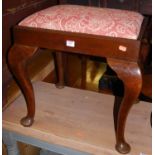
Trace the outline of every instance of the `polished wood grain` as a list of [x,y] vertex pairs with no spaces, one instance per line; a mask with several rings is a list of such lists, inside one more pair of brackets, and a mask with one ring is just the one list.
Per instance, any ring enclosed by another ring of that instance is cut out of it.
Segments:
[[140,93],[142,86],[142,78],[141,71],[137,63],[131,62],[126,62],[118,60],[112,59],[107,59],[108,63],[113,70],[115,71],[119,78],[123,81],[124,85],[124,96],[117,114],[116,115],[116,122],[115,126],[116,132],[116,148],[119,152],[124,153],[128,153],[130,149],[130,147],[128,143],[126,141],[124,137],[124,133],[126,120],[130,109],[138,97]]
[[[106,57],[120,59],[128,60],[133,61],[137,61],[139,58],[140,44],[141,44],[140,40],[136,40],[110,37],[94,35],[89,34],[85,34],[69,32],[60,31],[43,29],[37,28],[32,28],[21,26],[15,26],[14,31],[15,44],[20,44],[28,46],[32,46],[45,48],[52,49],[60,51],[65,51],[73,53],[83,54],[95,56]],[[67,40],[71,40],[75,41],[75,45],[76,44],[74,48],[66,46],[66,42]],[[120,45],[126,47],[127,51],[126,52],[122,52],[119,48]],[[90,47],[91,44],[91,49]]]
[[[44,79],[48,76],[50,72],[54,71],[54,61],[52,56],[51,51],[47,50],[38,50],[34,57],[32,57],[31,61],[28,61],[27,66],[28,73],[29,77],[30,78],[32,82],[37,81],[43,80]],[[21,93],[20,89],[17,84],[16,81],[12,81],[7,89],[7,102],[3,108],[3,110],[9,106]],[[50,78],[52,81],[52,74]]]
[[14,44],[12,48],[10,50],[8,56],[8,61],[10,69],[15,77],[25,97],[27,105],[27,113],[26,117],[25,117],[21,119],[21,123],[25,126],[31,126],[33,122],[35,113],[35,103],[34,94],[31,82],[28,76],[27,71],[26,60],[33,56],[35,52],[39,49],[36,47],[32,47]]

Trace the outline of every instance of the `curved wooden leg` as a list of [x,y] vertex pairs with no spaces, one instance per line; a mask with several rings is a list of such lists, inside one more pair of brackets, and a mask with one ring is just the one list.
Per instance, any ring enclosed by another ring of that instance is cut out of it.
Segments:
[[107,59],[108,63],[112,69],[116,72],[119,78],[123,81],[124,85],[124,96],[119,109],[117,117],[116,126],[116,150],[121,153],[125,154],[129,152],[130,151],[130,147],[128,143],[125,141],[124,134],[125,127],[127,116],[131,107],[138,97],[141,90],[142,84],[142,78],[140,69],[137,63],[135,62],[130,62],[112,59]]
[[121,103],[123,98],[119,96],[115,96],[114,102],[113,113],[113,117],[114,121],[115,133],[117,130],[117,121],[120,108]]
[[56,63],[58,71],[57,74],[58,72],[58,81],[56,85],[56,87],[62,89],[60,88],[64,88],[64,69],[63,56],[64,54],[60,52],[56,52]]
[[10,50],[8,54],[8,61],[9,67],[12,73],[17,81],[17,82],[23,93],[26,101],[27,107],[27,113],[26,117],[25,117],[21,119],[21,123],[22,125],[28,127],[26,126],[30,126],[33,124],[35,112],[35,102],[33,88],[31,82],[28,77],[27,73],[26,64],[26,60],[32,56],[37,50],[39,48],[33,47],[32,47],[20,45],[15,44]]

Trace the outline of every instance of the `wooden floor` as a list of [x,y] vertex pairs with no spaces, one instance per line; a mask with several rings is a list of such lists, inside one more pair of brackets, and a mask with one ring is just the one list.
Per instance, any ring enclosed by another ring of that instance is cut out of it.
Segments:
[[[68,147],[71,147],[78,150],[87,152],[92,153],[95,155],[118,155],[114,148],[115,143],[115,139],[113,123],[112,113],[114,97],[110,95],[105,95],[93,92],[70,88],[66,87],[63,89],[56,89],[54,85],[49,84],[41,82],[39,82],[34,85],[35,90],[36,102],[36,116],[34,125],[30,128],[26,128],[22,127],[19,123],[19,119],[26,113],[25,101],[22,95],[3,113],[3,128],[9,129],[19,133],[40,139],[51,143],[58,144]],[[151,104],[142,102],[134,105],[128,118],[126,129],[126,138],[131,145],[132,149],[131,155],[140,155],[141,152],[147,155],[151,155],[151,133],[150,120]]]
[[[87,83],[87,87],[86,89],[94,91],[98,91],[98,81],[105,71],[106,67],[106,64],[96,61],[92,61],[89,59],[88,58],[87,69],[87,77],[86,81]],[[80,57],[77,56],[73,54],[70,54],[68,58],[68,74],[67,85],[73,87],[80,88],[81,76],[81,64]],[[40,149],[32,146],[30,145],[19,143],[19,147],[21,151],[21,155],[38,155]],[[33,71],[32,74],[41,68],[40,65],[41,67],[44,63],[41,62],[43,61],[49,63],[46,68],[48,68],[48,73],[54,67],[50,61],[49,56],[46,59],[46,55],[48,55],[48,52],[47,52],[42,56],[43,60],[39,61],[36,61],[40,63],[33,63],[36,65],[31,65],[35,67],[31,67],[29,68]],[[9,90],[8,98],[10,101],[16,97],[18,95],[9,95],[11,94],[10,91],[13,94],[19,94],[19,90],[17,86],[14,87],[16,88],[12,87]],[[56,78],[54,72],[50,72],[52,73],[43,80],[49,83],[54,83],[56,82]],[[144,80],[149,82],[146,82],[144,87],[143,87],[145,92],[150,92],[146,94],[148,94],[151,92],[149,83],[151,82],[149,77],[149,80]],[[38,79],[40,78],[45,77],[46,74],[41,71],[36,78]],[[6,152],[4,144],[3,147],[3,155],[6,155]],[[145,89],[148,87],[149,87],[149,89]],[[149,75],[150,77],[152,76],[150,75]],[[12,97],[10,98],[9,96],[10,96]]]

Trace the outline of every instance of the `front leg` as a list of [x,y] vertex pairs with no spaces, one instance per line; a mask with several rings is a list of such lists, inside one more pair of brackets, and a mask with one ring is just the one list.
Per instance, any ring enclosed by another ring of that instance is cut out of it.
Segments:
[[124,154],[129,152],[130,151],[130,147],[128,143],[125,141],[124,134],[125,126],[127,117],[130,110],[130,109],[138,97],[141,90],[142,84],[142,77],[140,69],[137,63],[135,62],[131,62],[120,60],[112,59],[108,58],[110,59],[107,59],[108,63],[112,69],[116,72],[119,78],[123,81],[124,85],[124,96],[120,106],[116,120],[116,127],[115,125],[116,131],[116,147],[117,151]]
[[26,64],[26,60],[32,56],[33,56],[35,52],[36,52],[38,48],[34,47],[25,46],[23,45],[19,45],[15,44],[10,50],[8,54],[8,61],[9,67],[12,73],[17,81],[18,84],[22,91],[26,101],[27,107],[27,113],[26,117],[22,118],[21,120],[21,124],[24,126],[30,126],[33,124],[35,112],[35,104],[34,93],[32,85],[30,79],[28,78]]

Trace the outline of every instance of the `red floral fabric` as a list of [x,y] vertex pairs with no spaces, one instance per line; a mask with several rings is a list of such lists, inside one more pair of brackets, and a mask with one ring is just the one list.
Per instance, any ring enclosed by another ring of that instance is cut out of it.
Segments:
[[123,10],[104,8],[91,7],[75,5],[56,5],[58,6],[53,6],[35,13],[31,15],[19,23],[20,26],[24,26],[36,28],[40,28],[47,29],[65,31],[83,33],[98,35],[116,37],[132,39],[137,39],[140,31],[141,25],[143,20],[143,16],[140,14],[136,12]]

